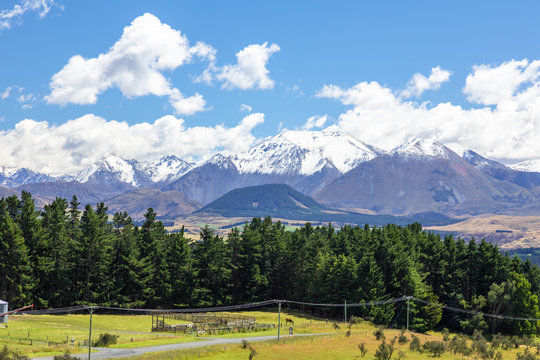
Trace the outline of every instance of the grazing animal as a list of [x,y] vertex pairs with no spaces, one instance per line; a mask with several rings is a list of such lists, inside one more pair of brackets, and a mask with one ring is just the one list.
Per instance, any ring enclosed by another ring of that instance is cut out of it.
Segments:
[[285,324],[292,323],[290,324],[294,325],[294,321],[292,319],[288,318],[286,318],[285,322],[287,323]]

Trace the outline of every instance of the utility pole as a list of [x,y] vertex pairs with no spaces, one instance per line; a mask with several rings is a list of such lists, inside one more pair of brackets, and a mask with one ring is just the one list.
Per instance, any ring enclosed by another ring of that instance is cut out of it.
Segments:
[[90,313],[89,333],[88,354],[88,360],[91,360],[91,355],[92,337],[92,318],[93,312],[95,308],[94,306],[89,306],[88,309]]
[[281,322],[280,324],[281,308],[281,301],[278,300],[278,337],[277,337],[279,342],[280,338],[280,330]]
[[345,299],[344,308],[345,322],[347,322],[347,302]]
[[409,324],[410,308],[410,300],[411,296],[407,297],[407,323],[406,328],[408,332],[409,330]]

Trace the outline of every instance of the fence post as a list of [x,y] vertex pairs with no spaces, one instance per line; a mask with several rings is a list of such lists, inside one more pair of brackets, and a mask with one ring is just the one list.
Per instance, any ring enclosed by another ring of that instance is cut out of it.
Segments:
[[280,336],[280,324],[281,308],[281,301],[278,301],[278,337],[277,337],[279,342]]
[[407,319],[406,330],[409,331],[409,324],[410,308],[410,300],[411,296],[407,297]]
[[347,322],[347,302],[345,299],[344,308],[345,322]]

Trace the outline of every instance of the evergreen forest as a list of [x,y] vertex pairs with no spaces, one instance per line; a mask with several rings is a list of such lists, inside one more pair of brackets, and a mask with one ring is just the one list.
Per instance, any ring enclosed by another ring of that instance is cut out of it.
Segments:
[[[23,191],[20,198],[14,196],[0,199],[0,298],[9,302],[11,308],[32,304],[41,309],[86,304],[135,308],[167,308],[240,304],[272,299],[283,299],[320,303],[350,303],[390,299],[411,296],[424,301],[411,301],[411,327],[419,332],[444,327],[469,334],[477,329],[488,333],[531,334],[540,332],[537,322],[530,320],[513,321],[447,311],[442,305],[478,312],[522,318],[539,318],[540,270],[537,266],[502,252],[496,245],[483,241],[466,241],[423,231],[420,224],[333,228],[331,224],[314,227],[308,223],[292,232],[268,217],[254,219],[223,237],[204,226],[197,241],[188,240],[183,231],[168,233],[152,209],[148,209],[143,223],[137,227],[126,212],[116,213],[110,222],[105,203],[81,208],[75,196],[69,201],[59,198],[38,211],[30,193]],[[404,302],[361,308],[351,308],[349,313],[382,324],[405,323]],[[338,319],[340,309],[318,309]]]

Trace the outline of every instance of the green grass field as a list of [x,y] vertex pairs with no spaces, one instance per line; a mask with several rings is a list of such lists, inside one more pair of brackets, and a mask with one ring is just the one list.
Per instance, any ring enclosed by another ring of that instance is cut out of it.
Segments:
[[[364,358],[373,359],[376,350],[380,343],[374,336],[375,326],[365,321],[352,325],[350,337],[345,333],[349,330],[346,323],[339,323],[339,329],[335,329],[334,322],[286,309],[281,315],[282,323],[287,318],[294,320],[294,334],[320,334],[315,336],[284,338],[280,341],[250,342],[250,346],[256,353],[254,359],[343,359],[362,359],[358,344],[364,343],[368,351]],[[10,316],[7,328],[0,328],[0,348],[4,345],[33,357],[60,354],[69,349],[73,353],[85,353],[88,348],[76,346],[88,339],[89,314],[78,315],[26,315]],[[151,332],[151,316],[141,315],[108,315],[94,314],[92,339],[96,340],[102,332],[118,335],[118,344],[111,346],[118,348],[129,348],[197,341],[205,337],[229,337],[247,339],[254,336],[277,335],[277,329],[262,331],[241,333],[204,335],[200,337],[189,335]],[[130,358],[134,360],[175,359],[188,359],[203,358],[224,360],[247,359],[251,350],[235,343],[230,345],[210,346],[188,350],[147,354],[143,356]],[[433,354],[414,352],[409,350],[409,343],[401,345],[396,343],[393,359],[398,359],[401,354],[403,359],[434,359]],[[277,324],[277,313],[274,309],[267,311],[247,311],[233,313],[255,317],[258,323]],[[416,334],[423,343],[429,340],[442,341],[443,335],[435,332],[428,334]],[[518,352],[523,352],[524,345],[518,349],[500,350],[503,359],[515,359]],[[479,357],[475,355],[468,357],[451,354],[448,350],[439,359],[453,359],[457,358],[474,359]],[[387,341],[399,336],[400,330],[384,330]],[[289,325],[282,324],[281,334],[287,334]],[[170,320],[175,324],[183,321]],[[75,346],[69,345],[73,338]],[[411,333],[407,333],[407,337],[411,339]],[[47,342],[62,343],[58,345]],[[531,352],[536,353],[535,347]]]
[[[82,315],[25,315],[9,316],[8,328],[0,328],[0,346],[6,345],[11,349],[19,351],[32,356],[41,356],[45,354],[59,354],[68,349],[73,352],[86,352],[87,347],[80,347],[89,336],[89,314]],[[128,315],[105,315],[93,314],[92,341],[96,341],[101,333],[107,333],[118,335],[118,343],[113,347],[133,347],[157,345],[192,341],[196,341],[196,337],[190,336],[159,333],[151,333],[151,316],[142,315],[138,316]],[[72,338],[74,346],[70,345]]]

